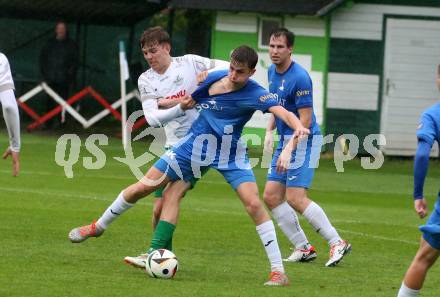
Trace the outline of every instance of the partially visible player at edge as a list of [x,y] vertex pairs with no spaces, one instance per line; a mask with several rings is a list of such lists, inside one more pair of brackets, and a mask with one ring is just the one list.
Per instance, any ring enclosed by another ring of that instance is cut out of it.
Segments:
[[[193,94],[198,103],[203,106],[199,117],[193,124],[190,131],[185,140],[180,142],[177,146],[163,156],[148,171],[143,179],[125,189],[119,196],[127,204],[132,205],[139,200],[170,181],[177,181],[181,179],[187,182],[196,175],[192,168],[198,168],[202,171],[209,167],[217,169],[231,185],[237,193],[244,205],[246,210],[253,220],[271,265],[271,273],[265,285],[274,286],[282,286],[290,284],[285,273],[273,223],[259,199],[258,190],[246,151],[239,141],[241,133],[245,124],[256,110],[269,111],[285,121],[295,130],[295,136],[302,137],[310,133],[308,129],[304,128],[296,116],[279,106],[273,95],[268,92],[255,82],[249,79],[255,72],[255,67],[258,60],[258,54],[251,48],[244,45],[232,51],[229,71],[217,71],[210,74],[205,81]],[[128,209],[122,209],[118,216],[105,216],[118,201],[118,197],[100,219],[94,224],[76,228],[68,235],[81,237],[82,241],[90,237],[100,236],[104,230],[100,225],[100,221],[106,217],[106,226]],[[285,170],[289,165],[291,152],[294,148],[293,138],[286,146],[285,158],[280,158],[278,162],[278,170]],[[167,208],[169,202],[171,206],[177,199],[164,196],[164,202],[161,220],[166,220],[172,223],[173,218],[165,218],[169,214],[176,210],[176,207]],[[199,147],[200,143],[193,143],[202,137],[210,137],[215,139],[214,156],[211,149]],[[189,95],[180,103],[184,109],[191,107],[196,103]],[[230,146],[225,148],[222,142],[224,135],[230,142]],[[208,165],[202,161],[208,157],[213,162]],[[194,158],[193,152],[195,148],[196,155],[200,153],[200,159]],[[171,212],[165,212],[166,208]]]
[[311,184],[315,169],[318,163],[322,142],[322,136],[313,109],[313,95],[312,82],[306,70],[291,58],[294,42],[294,34],[283,27],[270,33],[269,54],[273,64],[268,68],[269,91],[277,96],[279,103],[289,111],[295,114],[300,120],[304,127],[309,128],[311,132],[307,140],[292,153],[292,168],[286,172],[280,173],[275,170],[278,158],[280,158],[284,144],[289,139],[293,133],[292,129],[283,122],[271,116],[268,126],[265,141],[265,150],[272,151],[273,143],[273,130],[276,126],[280,141],[273,157],[271,166],[268,173],[264,193],[264,200],[284,234],[291,242],[295,248],[293,252],[285,261],[294,262],[307,262],[315,259],[317,255],[315,249],[309,242],[299,223],[295,210],[303,215],[313,227],[328,243],[330,247],[329,259],[325,266],[335,266],[351,249],[351,245],[342,239],[330,222],[322,208],[308,197],[307,190]]
[[0,53],[0,101],[2,106],[3,114],[9,137],[9,146],[2,155],[3,160],[11,156],[12,158],[12,176],[18,176],[20,168],[19,155],[21,143],[20,136],[20,128],[19,113],[14,91],[14,84],[8,59],[3,53]]
[[[433,211],[426,224],[419,228],[423,234],[420,242],[420,246],[411,264],[406,273],[400,289],[398,293],[398,297],[418,297],[428,271],[438,258],[440,254],[440,191]],[[417,135],[418,143],[416,154],[414,160],[414,190],[413,195],[415,212],[423,219],[428,213],[427,202],[423,193],[423,188],[429,165],[429,157],[432,146],[435,141],[440,145],[440,103],[438,103],[427,109],[422,113],[416,135]],[[440,91],[440,65],[438,65],[437,72],[437,86]]]
[[[143,111],[148,124],[153,127],[164,127],[166,138],[165,150],[170,148],[186,135],[192,124],[198,116],[198,112],[194,109],[182,111],[179,104],[185,96],[192,93],[197,87],[197,81],[196,76],[203,71],[228,68],[229,62],[211,59],[195,55],[187,55],[179,57],[170,57],[171,41],[168,33],[162,28],[157,26],[145,30],[140,39],[140,45],[145,59],[151,68],[141,74],[138,81],[138,86],[141,97]],[[170,227],[164,222],[159,222],[162,206],[162,196],[165,186],[155,191],[155,200],[153,205],[152,224],[153,230],[157,230],[152,240],[154,244],[161,244],[160,235],[167,232]],[[182,182],[170,184],[167,189],[181,198],[190,185]],[[125,257],[124,261],[129,264],[141,268],[145,267],[146,253],[136,257]],[[172,251],[172,240],[169,240],[164,248]],[[195,186],[196,180],[191,181],[191,186]]]

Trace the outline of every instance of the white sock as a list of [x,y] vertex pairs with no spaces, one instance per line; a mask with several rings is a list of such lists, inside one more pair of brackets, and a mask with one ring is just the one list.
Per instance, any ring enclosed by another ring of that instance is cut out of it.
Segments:
[[126,202],[126,201],[123,196],[123,192],[121,192],[115,200],[106,210],[103,214],[98,220],[96,224],[97,224],[99,228],[103,229],[107,229],[108,225],[109,225],[118,217],[124,212],[133,206],[134,204]]
[[304,210],[303,215],[318,233],[331,245],[337,242],[341,239],[335,228],[331,224],[325,213],[321,207],[317,204],[315,202],[311,202],[308,207]]
[[271,271],[278,271],[284,273],[284,268],[282,262],[281,254],[277,240],[274,224],[271,219],[257,226],[256,225],[256,229],[264,246],[266,253],[271,264]]
[[272,208],[272,213],[280,228],[293,245],[297,248],[304,248],[308,243],[307,237],[301,227],[297,217],[296,213],[292,207],[285,201],[273,209]]
[[419,296],[420,290],[416,290],[408,288],[404,283],[403,281],[397,297],[415,297]]

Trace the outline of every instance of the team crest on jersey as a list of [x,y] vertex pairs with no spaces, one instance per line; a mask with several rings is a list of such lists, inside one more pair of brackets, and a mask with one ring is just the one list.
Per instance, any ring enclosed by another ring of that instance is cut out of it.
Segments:
[[285,80],[283,79],[281,83],[281,87],[280,85],[279,90],[284,91],[284,86]]
[[259,100],[262,102],[264,102],[269,99],[277,99],[277,95],[276,97],[275,94],[270,93],[262,96],[260,96]]
[[180,86],[183,82],[183,77],[179,75],[178,74],[174,82],[173,83],[178,86]]

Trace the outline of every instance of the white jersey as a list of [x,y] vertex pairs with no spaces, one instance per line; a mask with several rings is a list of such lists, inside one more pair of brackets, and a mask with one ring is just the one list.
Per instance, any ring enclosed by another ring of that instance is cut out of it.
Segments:
[[[214,61],[210,59],[195,55],[187,55],[179,57],[173,57],[170,65],[164,74],[159,74],[151,68],[139,76],[138,85],[144,112],[148,122],[148,113],[154,114],[154,110],[158,109],[157,101],[162,98],[169,99],[174,99],[183,97],[192,93],[197,87],[197,74],[210,69],[214,67]],[[178,142],[180,138],[184,137],[187,133],[192,124],[198,116],[198,112],[194,109],[189,109],[164,125],[165,133],[167,138],[166,145],[171,146]]]
[[14,85],[8,60],[6,56],[4,54],[0,53],[0,92],[3,91],[10,89],[14,89]]

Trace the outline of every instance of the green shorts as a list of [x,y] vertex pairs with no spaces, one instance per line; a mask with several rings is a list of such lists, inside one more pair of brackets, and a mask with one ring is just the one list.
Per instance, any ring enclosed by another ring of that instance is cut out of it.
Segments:
[[[157,198],[162,198],[164,189],[165,189],[166,185],[165,185],[161,187],[154,192],[154,197]],[[189,190],[192,190],[195,186],[199,179],[200,178],[192,178],[190,181],[190,186]],[[209,168],[205,168],[205,169],[201,171],[201,176],[204,176],[206,172],[207,172]]]

